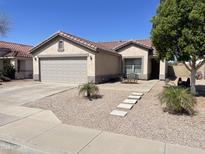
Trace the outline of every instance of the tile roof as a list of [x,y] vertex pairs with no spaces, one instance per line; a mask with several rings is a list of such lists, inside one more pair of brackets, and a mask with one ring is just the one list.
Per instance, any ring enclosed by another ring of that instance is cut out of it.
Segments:
[[51,36],[46,39],[42,42],[31,49],[30,52],[33,53],[39,48],[43,45],[45,44],[54,38],[58,36],[64,37],[65,38],[76,43],[94,51],[98,52],[99,50],[116,54],[116,55],[120,55],[116,52],[116,49],[117,47],[125,45],[130,43],[134,43],[148,49],[152,49],[151,42],[150,40],[142,40],[126,41],[122,41],[104,42],[93,42],[76,36],[60,31],[56,33],[55,33]]
[[98,44],[95,42],[90,41],[86,39],[81,38],[64,32],[62,32],[60,30],[59,35],[66,37],[67,39],[68,37],[68,39],[73,41],[84,46],[94,50],[95,51],[100,50],[98,49],[111,52],[115,53],[117,52],[111,51],[113,50],[105,46]]
[[105,46],[97,44],[98,43],[94,42],[78,37],[61,31],[60,31],[56,33],[55,33],[51,36],[46,39],[42,42],[31,49],[30,48],[30,53],[36,52],[34,51],[51,40],[56,37],[59,36],[63,37],[71,41],[83,46],[96,52],[98,52],[100,50],[107,52],[108,52],[118,55],[115,51],[112,50]]
[[152,40],[138,40],[124,41],[102,42],[93,42],[76,36],[63,32],[60,31],[59,34],[69,38],[70,39],[78,43],[86,46],[90,48],[93,48],[95,50],[100,49],[109,51],[113,52],[114,51],[115,53],[115,48],[122,45],[126,43],[132,42],[143,46],[146,48],[146,47],[151,49],[152,48],[151,41]]
[[18,57],[31,58],[32,56],[29,52],[29,51],[32,47],[32,46],[20,44],[10,42],[0,41],[0,51],[1,53],[5,53],[3,56],[3,54],[0,56],[9,57]]
[[148,49],[152,49],[153,48],[152,45],[151,40],[147,39],[148,40],[134,40],[128,41],[122,40],[124,41],[119,41],[103,42],[96,42],[97,45],[103,46],[112,50],[116,50],[121,47],[124,46],[125,46],[130,43],[135,43],[139,45]]

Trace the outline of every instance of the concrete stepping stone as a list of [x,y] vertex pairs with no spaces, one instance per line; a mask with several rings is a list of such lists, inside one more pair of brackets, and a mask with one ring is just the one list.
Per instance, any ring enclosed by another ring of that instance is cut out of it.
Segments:
[[126,113],[128,112],[119,110],[114,110],[109,114],[116,116],[124,117],[128,114]]
[[133,92],[132,95],[143,96],[144,94],[143,93]]
[[139,99],[125,99],[123,102],[123,103],[128,104],[136,104],[138,100]]
[[126,104],[122,103],[118,105],[117,108],[126,109],[130,110],[134,105],[135,104]]
[[131,95],[127,97],[130,99],[138,99],[138,101],[141,97],[142,96],[137,96]]

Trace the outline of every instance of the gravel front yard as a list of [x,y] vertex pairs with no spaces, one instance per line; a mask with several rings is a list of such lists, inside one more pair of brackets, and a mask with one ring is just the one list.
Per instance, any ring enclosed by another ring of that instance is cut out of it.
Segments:
[[[62,121],[67,124],[81,126],[103,130],[128,135],[162,141],[162,142],[166,142],[185,145],[195,147],[205,148],[205,100],[204,96],[197,99],[201,101],[198,106],[199,112],[196,116],[192,117],[186,116],[171,115],[162,111],[160,103],[157,97],[158,94],[162,89],[164,82],[158,82],[152,89],[151,91],[144,96],[142,100],[140,100],[128,114],[125,118],[121,118],[109,115],[110,112],[132,92],[123,90],[115,89],[117,90],[112,89],[104,88],[100,84],[100,92],[103,97],[92,101],[89,101],[84,98],[78,96],[78,89],[74,89],[49,97],[40,100],[26,105],[30,107],[37,107],[52,110],[57,116]],[[128,87],[129,90],[129,84]]]

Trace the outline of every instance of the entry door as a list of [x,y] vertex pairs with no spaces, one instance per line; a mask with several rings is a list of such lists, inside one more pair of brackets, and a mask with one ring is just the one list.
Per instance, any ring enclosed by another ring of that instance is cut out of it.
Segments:
[[160,66],[159,62],[155,59],[154,58],[150,61],[152,62],[151,65],[152,63],[151,70],[151,78],[154,79],[159,79],[159,72]]

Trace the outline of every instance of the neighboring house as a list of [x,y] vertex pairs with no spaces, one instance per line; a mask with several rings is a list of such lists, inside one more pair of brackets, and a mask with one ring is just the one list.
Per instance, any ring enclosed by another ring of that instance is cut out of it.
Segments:
[[4,67],[9,64],[13,65],[16,71],[15,76],[16,79],[23,79],[32,78],[33,72],[33,67],[32,56],[29,52],[29,50],[33,47],[31,46],[20,44],[14,43],[2,41],[0,41],[0,71],[3,71]]
[[166,73],[166,62],[158,62],[155,58],[154,49],[151,44],[149,40],[124,41],[106,42],[92,42],[69,34],[62,32],[57,32],[30,50],[33,57],[33,62],[34,80],[39,80],[45,82],[57,82],[78,83],[83,83],[88,81],[92,81],[98,83],[106,81],[112,78],[119,77],[120,75],[134,73],[139,75],[139,79],[145,79],[145,80],[153,78],[161,79],[165,79]]
[[[185,67],[183,63],[178,63],[176,64],[169,64],[168,67],[168,77],[172,78],[185,77],[187,78],[190,77],[191,72]],[[201,72],[201,73],[203,76],[204,79],[205,77],[205,64],[201,66],[197,71],[197,72]]]

